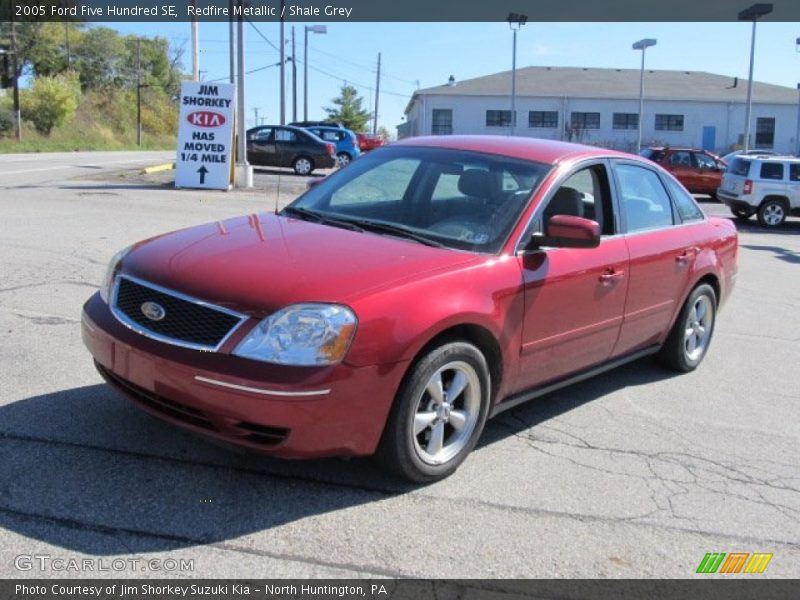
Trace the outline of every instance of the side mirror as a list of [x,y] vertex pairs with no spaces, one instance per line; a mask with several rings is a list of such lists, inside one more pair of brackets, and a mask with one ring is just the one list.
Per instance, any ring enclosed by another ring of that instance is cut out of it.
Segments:
[[577,248],[593,248],[598,246],[600,242],[600,227],[597,222],[580,217],[568,215],[555,215],[548,220],[545,233],[536,233],[532,235],[528,245],[529,250],[543,246]]

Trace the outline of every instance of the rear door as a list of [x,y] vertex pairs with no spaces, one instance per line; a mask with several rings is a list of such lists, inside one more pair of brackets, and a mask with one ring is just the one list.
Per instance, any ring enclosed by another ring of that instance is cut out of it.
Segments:
[[258,165],[277,166],[278,162],[276,151],[275,141],[273,135],[273,128],[269,127],[261,127],[248,131],[247,148],[248,161]]
[[687,193],[646,164],[618,159],[614,161],[614,180],[625,239],[630,257],[628,291],[619,339],[614,350],[614,355],[623,355],[661,343],[688,288],[695,260],[699,250],[695,223],[701,223],[704,217],[690,197],[682,199],[694,208],[694,217],[682,219],[670,197],[669,186],[673,195]]
[[672,150],[665,159],[664,165],[689,191],[695,192],[704,187],[698,172],[697,164],[692,152],[687,150]]
[[789,163],[789,177],[788,192],[791,205],[795,209],[800,208],[800,163]]
[[285,167],[291,166],[294,159],[299,152],[302,141],[298,139],[298,133],[291,129],[278,127],[275,131],[276,148],[279,162],[278,166]]

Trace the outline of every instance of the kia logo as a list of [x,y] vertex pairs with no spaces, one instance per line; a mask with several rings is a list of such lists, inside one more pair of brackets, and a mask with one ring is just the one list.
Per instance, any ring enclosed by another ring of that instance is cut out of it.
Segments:
[[208,111],[199,111],[190,113],[187,117],[187,120],[191,125],[209,128],[222,126],[226,121],[225,116],[219,113]]
[[153,321],[159,321],[165,318],[166,312],[162,306],[152,301],[147,301],[142,304],[140,308],[141,311],[144,316]]

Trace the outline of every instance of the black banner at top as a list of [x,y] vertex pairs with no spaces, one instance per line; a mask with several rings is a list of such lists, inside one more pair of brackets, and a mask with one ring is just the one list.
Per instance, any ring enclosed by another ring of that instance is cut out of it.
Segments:
[[774,0],[770,3],[753,3],[747,0],[600,0],[240,0],[1,0],[0,21],[57,21],[74,20],[86,22],[176,22],[196,19],[201,22],[222,22],[242,17],[252,21],[276,22],[282,20],[289,22],[498,22],[507,21],[511,15],[521,16],[532,22],[713,22],[749,20],[747,9],[756,5],[770,12],[754,17],[760,20],[789,22],[800,21],[800,0]]

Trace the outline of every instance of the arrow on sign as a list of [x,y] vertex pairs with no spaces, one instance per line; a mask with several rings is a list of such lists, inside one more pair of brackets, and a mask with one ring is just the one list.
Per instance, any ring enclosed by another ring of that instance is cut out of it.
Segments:
[[208,172],[208,169],[204,166],[206,165],[201,165],[201,166],[197,171],[200,175],[200,181],[199,181],[201,185],[205,183],[205,177]]

